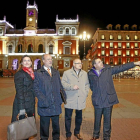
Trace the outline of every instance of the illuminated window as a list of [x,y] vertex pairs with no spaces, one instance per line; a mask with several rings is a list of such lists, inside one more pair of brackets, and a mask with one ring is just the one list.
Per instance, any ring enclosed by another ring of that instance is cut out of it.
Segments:
[[135,52],[135,56],[138,56],[138,50],[135,50],[134,54]]
[[113,58],[110,58],[110,64],[113,64]]
[[110,56],[113,56],[113,50],[110,50]]
[[126,55],[129,56],[130,54],[130,50],[126,50]]
[[105,35],[101,35],[101,39],[104,40],[105,39]]
[[12,45],[9,45],[8,48],[8,53],[12,53]]
[[121,35],[118,35],[118,40],[121,40]]
[[101,47],[105,47],[105,43],[101,43]]
[[127,58],[126,61],[127,63],[130,62],[130,58]]
[[130,43],[126,43],[126,47],[129,48],[130,47]]
[[69,35],[69,28],[66,28],[66,35]]
[[38,49],[38,53],[43,53],[43,45],[41,44],[39,44]]
[[130,39],[129,35],[126,35],[126,40],[129,40]]
[[76,32],[75,28],[72,28],[72,34],[75,35],[76,33]]
[[2,28],[0,28],[0,29],[0,33],[2,36],[3,32]]
[[121,56],[122,52],[121,50],[118,50],[118,56]]
[[111,41],[110,43],[110,47],[113,47],[113,43]]
[[113,35],[110,35],[110,40],[114,39],[113,38]]
[[121,48],[122,47],[122,43],[118,43],[118,48]]
[[105,50],[102,50],[101,53],[102,56],[105,55]]
[[139,47],[138,46],[138,43],[134,43],[135,48]]
[[134,40],[138,40],[138,36],[136,34],[134,37]]
[[101,58],[102,62],[105,63],[105,58]]
[[21,53],[22,51],[22,44],[19,44],[18,47],[18,53]]
[[59,28],[59,34],[63,34],[63,28],[61,28],[63,27]]
[[118,58],[118,64],[121,64],[122,60],[121,58]]
[[53,54],[53,45],[49,45],[49,54]]

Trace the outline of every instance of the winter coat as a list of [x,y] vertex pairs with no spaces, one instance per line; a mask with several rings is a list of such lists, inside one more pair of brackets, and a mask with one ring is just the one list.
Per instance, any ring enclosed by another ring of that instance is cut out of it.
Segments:
[[113,105],[118,103],[119,102],[118,99],[114,86],[112,75],[115,74],[119,73],[134,67],[135,66],[133,62],[129,63],[117,66],[111,67],[108,65],[104,65],[104,67],[101,71],[101,74],[98,76],[95,70],[95,68],[93,68],[88,72],[88,76],[90,85],[90,89],[92,90],[92,102],[94,107],[96,108],[100,108],[109,107]]
[[[80,71],[79,75],[79,77],[76,73],[73,68],[70,69],[66,71],[64,71],[64,73],[62,77],[62,84],[66,92],[67,98],[67,105],[66,103],[65,108],[75,109],[80,110],[85,108],[86,106],[86,99],[88,95],[89,89],[89,81],[88,79],[87,72],[86,72],[83,70]],[[75,84],[76,85],[80,88],[78,90],[74,90],[73,88]]]
[[35,112],[35,97],[33,91],[33,81],[30,75],[24,71],[23,70],[19,70],[15,75],[14,77],[14,81],[15,85],[16,93],[13,105],[13,111],[12,118],[12,122],[16,121],[16,117],[18,114],[20,110],[25,109],[26,113],[27,113],[28,117],[33,116],[34,116]]
[[41,69],[35,72],[34,89],[35,95],[37,96],[38,100],[38,114],[41,116],[53,116],[61,114],[62,111],[61,108],[62,101],[60,93],[60,89],[64,90],[62,85],[61,82],[59,73],[56,69],[52,68],[51,69],[52,78],[49,74],[44,68],[44,66],[42,66]]

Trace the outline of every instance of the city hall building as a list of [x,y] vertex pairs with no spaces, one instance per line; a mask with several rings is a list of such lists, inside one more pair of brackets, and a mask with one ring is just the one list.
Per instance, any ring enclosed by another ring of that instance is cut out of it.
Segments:
[[26,12],[26,27],[23,29],[14,29],[14,28],[10,23],[6,21],[6,17],[4,15],[4,19],[0,21],[0,69],[2,69],[17,70],[20,64],[21,57],[26,54],[30,56],[32,56],[31,57],[33,61],[34,70],[36,70],[40,68],[42,64],[42,56],[44,53],[49,54],[53,57],[53,67],[60,70],[64,70],[69,69],[72,65],[75,58],[79,57],[79,38],[78,34],[79,30],[79,23],[80,25],[78,14],[76,18],[77,19],[59,19],[57,14],[56,17],[56,21],[55,23],[56,29],[38,29],[38,7],[36,3],[32,5],[30,5],[28,1],[27,3]]

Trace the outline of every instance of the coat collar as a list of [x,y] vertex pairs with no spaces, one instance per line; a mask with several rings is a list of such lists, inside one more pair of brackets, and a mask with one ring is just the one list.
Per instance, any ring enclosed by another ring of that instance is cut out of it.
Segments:
[[[51,66],[51,71],[52,77],[55,75],[57,71],[53,68]],[[48,76],[50,76],[48,72],[44,69],[44,65],[43,65],[40,70],[41,72],[45,72]]]
[[79,76],[77,75],[73,68],[73,66],[70,70],[72,75],[73,75],[77,78],[82,76],[83,75],[83,71],[82,68],[79,74]]

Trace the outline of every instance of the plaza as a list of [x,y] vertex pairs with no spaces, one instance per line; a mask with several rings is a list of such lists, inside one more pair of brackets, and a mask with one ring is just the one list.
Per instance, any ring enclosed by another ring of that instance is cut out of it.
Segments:
[[[111,140],[140,140],[140,87],[140,79],[114,79],[114,83],[115,87],[119,100],[119,104],[115,105],[114,104],[112,115],[112,127]],[[0,140],[6,140],[7,138],[7,125],[10,124],[11,120],[12,110],[12,106],[15,94],[14,79],[13,77],[0,77]],[[83,111],[83,120],[81,128],[81,135],[83,136],[84,140],[88,140],[92,137],[94,122],[94,109],[92,105],[91,98],[91,91],[89,91],[89,93],[86,104],[86,108]],[[64,106],[62,103],[62,113],[60,116],[60,140],[64,140],[66,139],[65,135],[64,110]],[[38,133],[36,137],[30,139],[33,140],[39,140],[39,121],[40,121],[39,117],[36,112],[36,118]],[[71,129],[73,134],[74,129],[74,116],[75,114],[73,112],[72,120],[72,124]],[[52,140],[52,128],[50,124],[50,136],[49,140]],[[101,128],[100,140],[102,140],[103,134],[102,125]],[[76,140],[76,136],[75,138],[72,134],[72,140]],[[36,109],[37,111],[37,103],[36,105]]]

